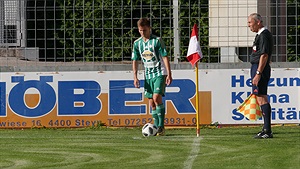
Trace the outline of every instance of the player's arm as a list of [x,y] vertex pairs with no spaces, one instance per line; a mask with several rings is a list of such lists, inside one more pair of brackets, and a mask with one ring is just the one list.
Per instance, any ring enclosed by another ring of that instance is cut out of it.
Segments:
[[140,56],[139,52],[138,51],[137,47],[134,43],[132,53],[132,67],[134,79],[134,86],[137,88],[141,87],[140,86],[140,85],[137,73],[138,73],[138,67]]
[[134,85],[137,89],[138,88],[140,87],[139,80],[137,75],[138,69],[138,61],[137,60],[133,60],[132,62],[132,66],[134,78]]
[[164,65],[166,66],[167,75],[166,80],[166,84],[169,85],[172,83],[172,75],[170,65],[169,58],[166,56],[161,58],[163,58]]
[[167,74],[166,80],[166,84],[169,85],[172,83],[172,77],[170,65],[169,58],[167,57],[167,53],[165,45],[162,39],[161,38],[157,39],[159,40],[158,42],[160,43],[158,43],[160,46],[159,51],[161,56],[162,56],[163,61],[166,68]]

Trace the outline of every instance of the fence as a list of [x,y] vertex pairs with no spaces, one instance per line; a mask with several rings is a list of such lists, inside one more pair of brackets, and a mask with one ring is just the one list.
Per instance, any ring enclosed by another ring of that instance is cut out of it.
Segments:
[[247,26],[247,16],[253,12],[261,13],[266,24],[274,35],[275,49],[271,62],[300,62],[300,32],[299,1],[295,0],[193,0],[186,1],[182,0],[147,0],[141,1],[119,0],[27,0],[0,0],[0,66],[18,66],[24,64],[28,67],[34,65],[47,65],[51,63],[58,65],[82,63],[88,64],[119,63],[125,63],[130,60],[133,41],[139,37],[136,24],[137,20],[141,17],[150,17],[153,33],[163,38],[166,44],[173,63],[178,64],[186,62],[186,55],[192,26],[195,22],[199,28],[199,39],[204,57],[201,62],[218,64],[248,62],[252,44],[255,34],[251,32]]

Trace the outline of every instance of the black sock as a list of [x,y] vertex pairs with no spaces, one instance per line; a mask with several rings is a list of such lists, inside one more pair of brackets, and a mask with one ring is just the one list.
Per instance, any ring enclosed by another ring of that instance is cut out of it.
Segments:
[[261,104],[261,109],[263,114],[264,124],[263,131],[265,131],[267,133],[271,133],[271,107],[269,103],[266,104],[262,105]]

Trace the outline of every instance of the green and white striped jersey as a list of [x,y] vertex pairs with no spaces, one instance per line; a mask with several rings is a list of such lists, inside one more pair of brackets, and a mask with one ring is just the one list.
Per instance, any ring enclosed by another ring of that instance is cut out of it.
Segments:
[[167,53],[165,45],[161,38],[151,34],[150,39],[146,42],[145,43],[142,37],[134,41],[132,55],[132,60],[142,60],[145,70],[145,79],[149,79],[163,75],[167,75],[167,73],[166,68],[162,59],[162,57],[167,57]]

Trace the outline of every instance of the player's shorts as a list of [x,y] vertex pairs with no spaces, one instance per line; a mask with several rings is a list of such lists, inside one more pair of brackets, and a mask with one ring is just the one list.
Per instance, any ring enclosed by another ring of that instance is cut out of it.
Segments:
[[[261,72],[261,77],[259,83],[258,81],[258,86],[256,86],[252,85],[252,93],[257,93],[259,95],[267,95],[268,88],[268,84],[270,79],[271,73],[271,69],[269,64],[266,64],[266,65],[262,73]],[[258,68],[258,64],[252,64],[251,69],[251,79],[253,79],[256,74],[257,68]],[[257,90],[259,91],[256,91]]]
[[153,98],[153,94],[159,94],[163,96],[165,95],[165,91],[166,83],[165,85],[166,80],[166,76],[164,75],[149,79],[145,79],[144,82],[144,93],[146,98]]

